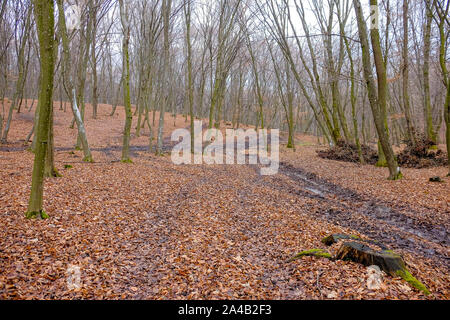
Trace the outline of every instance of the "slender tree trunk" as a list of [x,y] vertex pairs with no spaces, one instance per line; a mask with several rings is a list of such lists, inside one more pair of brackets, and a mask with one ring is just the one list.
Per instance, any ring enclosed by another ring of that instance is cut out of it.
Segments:
[[[369,43],[367,33],[367,26],[364,19],[361,4],[359,0],[353,0],[355,12],[357,19],[359,35],[361,43],[363,66],[364,74],[367,84],[368,94],[373,116],[379,139],[381,145],[387,161],[390,175],[388,179],[396,180],[402,177],[390,143],[383,115],[383,110],[386,106],[387,86],[386,71],[384,65],[379,38],[379,32],[377,28],[371,29],[371,37],[375,63],[377,72],[378,86],[378,98],[376,92],[376,88],[372,71],[372,67],[370,58]],[[378,0],[370,0],[370,4],[376,6]]]
[[124,6],[124,0],[119,0],[121,21],[124,35],[123,38],[122,52],[123,56],[123,77],[124,81],[123,85],[124,93],[124,104],[126,116],[124,132],[123,135],[122,162],[130,163],[132,161],[129,157],[129,150],[130,136],[132,121],[132,115],[130,99],[130,76],[129,72],[130,68],[129,63],[129,52],[130,28],[128,18],[128,8]]
[[184,4],[185,15],[186,31],[187,60],[187,68],[188,96],[190,123],[191,147],[191,152],[193,155],[195,150],[194,148],[195,144],[194,143],[195,138],[194,131],[194,90],[193,86],[192,65],[192,57],[191,32],[191,1],[187,0]]
[[294,123],[293,106],[293,102],[294,94],[291,87],[291,81],[290,72],[287,63],[286,64],[286,78],[287,100],[287,108],[288,136],[288,141],[287,148],[290,148],[295,150],[294,131]]
[[1,139],[1,143],[6,143],[11,124],[12,119],[13,111],[16,107],[18,102],[19,102],[19,98],[23,96],[23,91],[25,83],[25,49],[28,41],[31,25],[31,16],[32,10],[31,5],[28,10],[24,33],[22,40],[20,44],[18,59],[18,64],[19,70],[18,79],[16,83],[16,87],[8,114],[5,127]]
[[63,4],[63,0],[57,0],[58,10],[58,22],[63,48],[63,65],[62,69],[63,79],[62,85],[65,86],[66,93],[70,101],[69,101],[72,107],[72,111],[74,116],[74,121],[76,122],[81,143],[84,155],[83,161],[90,162],[94,162],[92,157],[87,138],[86,131],[81,113],[80,112],[77,105],[77,95],[73,83],[71,73],[71,63],[69,47],[69,41],[67,33],[64,11]]
[[437,142],[436,131],[434,131],[431,102],[430,85],[429,63],[430,59],[431,41],[431,31],[432,19],[431,5],[430,0],[425,0],[426,6],[426,22],[424,34],[423,73],[424,100],[424,110],[425,122],[426,134],[427,138],[431,140],[435,143]]
[[93,81],[92,86],[92,98],[93,118],[96,119],[98,111],[98,84],[97,65],[96,46],[97,24],[96,18],[97,16],[97,5],[92,0],[90,3],[92,14],[93,23],[92,30],[91,58],[92,66],[92,77]]
[[164,50],[164,60],[163,73],[161,77],[161,81],[163,85],[163,92],[164,97],[160,107],[159,124],[158,128],[157,145],[157,149],[156,153],[161,156],[163,152],[163,139],[164,119],[165,115],[166,107],[169,103],[170,86],[169,79],[170,48],[169,39],[170,16],[171,6],[171,0],[163,0],[162,5],[163,22]]
[[446,87],[446,97],[444,103],[444,121],[446,125],[446,139],[448,162],[449,171],[448,175],[450,176],[450,80],[449,78],[446,60],[448,32],[446,34],[446,23],[448,25],[448,19],[450,4],[448,1],[446,4],[444,0],[441,5],[437,0],[433,1],[436,17],[437,23],[439,27],[439,37],[440,41],[439,54],[439,62],[443,79],[444,86]]
[[349,61],[350,65],[350,98],[352,113],[353,128],[354,134],[355,143],[357,148],[359,160],[362,165],[365,161],[362,152],[361,145],[359,137],[358,122],[356,111],[357,97],[356,93],[355,76],[356,78],[354,62],[348,38],[345,35],[345,24],[342,19],[341,12],[339,5],[339,0],[335,0],[338,11],[338,17],[341,37],[343,40]]
[[44,172],[44,176],[47,177],[59,177],[61,176],[55,167],[54,156],[54,143],[53,124],[54,112],[53,103],[51,103],[50,110],[49,122],[48,137],[48,144],[47,148],[45,165]]
[[257,67],[257,63],[256,58],[254,54],[252,46],[248,32],[246,32],[247,47],[250,55],[252,68],[254,77],[255,79],[256,97],[258,102],[259,110],[259,114],[261,129],[264,129],[264,124],[263,103],[263,98],[262,94],[261,89]]
[[[77,78],[77,101],[79,105],[81,116],[83,123],[85,120],[85,94],[86,76],[89,58],[91,51],[90,51],[92,31],[94,20],[91,10],[89,10],[89,14],[87,18],[87,23],[86,28],[82,34],[83,34],[80,39],[81,43],[80,54],[78,63]],[[79,135],[77,135],[76,149],[82,149],[82,137]],[[74,118],[72,126],[76,120]],[[92,3],[93,0],[88,0]]]
[[53,38],[55,33],[54,26],[54,5],[53,1],[41,0],[34,0],[34,5],[35,19],[37,26],[40,49],[41,71],[41,77],[42,83],[40,88],[39,101],[40,116],[37,128],[37,139],[36,150],[33,169],[31,190],[28,208],[26,215],[27,218],[35,218],[39,216],[46,219],[48,216],[43,209],[44,174],[45,160],[48,142],[49,122],[52,102],[53,90],[54,64],[55,60],[53,47],[55,42]]
[[403,0],[403,43],[402,54],[403,66],[402,70],[403,76],[403,106],[405,113],[405,117],[407,125],[408,138],[415,146],[416,140],[415,132],[412,120],[410,102],[409,92],[408,88],[409,84],[409,74],[408,51],[408,47],[409,43],[408,38],[408,15],[409,9],[408,4],[409,0]]
[[114,106],[113,104],[112,110],[110,115],[111,117],[115,114],[119,100],[121,87],[123,86],[123,74],[118,85],[114,101]]
[[[61,177],[61,176],[55,166],[54,155],[54,128],[53,130],[54,124],[54,104],[52,99],[52,103],[50,105],[49,125],[48,134],[48,143],[47,148],[45,165],[44,172],[44,177]],[[55,36],[54,50],[54,54],[55,60],[58,55],[59,40]],[[54,87],[54,91],[56,91],[55,89]]]

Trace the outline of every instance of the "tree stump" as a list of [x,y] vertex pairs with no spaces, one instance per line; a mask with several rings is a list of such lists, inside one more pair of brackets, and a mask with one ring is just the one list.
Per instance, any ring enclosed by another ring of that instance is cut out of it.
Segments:
[[348,260],[360,263],[366,266],[375,265],[379,266],[383,271],[392,276],[396,276],[396,271],[402,269],[406,268],[405,264],[401,256],[391,251],[382,250],[380,251],[376,251],[362,243],[356,242],[344,242],[341,246],[336,255],[336,259],[344,260]]
[[[344,241],[334,257],[323,249],[313,249],[300,252],[288,261],[292,261],[307,256],[324,257],[333,260],[344,260],[351,261],[362,264],[366,266],[376,265],[387,274],[394,277],[400,277],[406,281],[412,286],[428,295],[430,292],[422,283],[410,274],[402,257],[398,254],[390,250],[385,246],[373,240],[365,240],[353,235],[333,234],[321,240],[325,245],[330,246],[342,240],[351,240],[349,241]],[[380,250],[371,248],[368,244],[380,248]]]
[[430,292],[422,283],[410,274],[402,257],[394,252],[389,250],[384,250],[376,251],[364,244],[359,242],[344,242],[339,249],[334,259],[348,260],[362,264],[366,266],[375,265],[379,266],[386,273],[394,277],[399,276],[413,286],[428,295]]

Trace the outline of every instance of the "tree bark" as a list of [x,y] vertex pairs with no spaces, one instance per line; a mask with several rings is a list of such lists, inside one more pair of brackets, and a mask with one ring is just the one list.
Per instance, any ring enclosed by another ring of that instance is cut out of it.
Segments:
[[86,131],[82,117],[77,105],[77,97],[71,74],[71,61],[69,47],[69,42],[66,25],[63,4],[63,0],[57,0],[58,10],[58,24],[63,47],[63,57],[62,55],[63,63],[62,69],[63,77],[63,84],[71,105],[75,123],[76,122],[81,143],[84,155],[83,161],[90,162],[94,162],[92,157],[87,138]]
[[11,124],[12,119],[13,111],[16,107],[19,99],[23,94],[24,87],[26,78],[25,69],[25,50],[29,37],[31,25],[31,18],[32,10],[31,5],[28,10],[23,36],[20,45],[18,59],[18,66],[19,68],[18,79],[16,83],[16,86],[9,110],[8,115],[5,126],[4,131],[1,138],[1,143],[6,143]]
[[162,148],[163,146],[163,138],[164,120],[166,108],[169,102],[170,87],[169,78],[170,49],[169,36],[170,21],[171,1],[173,0],[163,0],[162,5],[163,16],[164,54],[164,60],[163,73],[161,77],[162,87],[164,94],[163,102],[161,104],[160,110],[158,130],[157,143],[157,148],[156,153],[161,156],[163,152]]
[[119,0],[121,21],[123,30],[123,38],[122,51],[123,57],[123,74],[124,104],[126,117],[123,138],[122,158],[121,159],[122,162],[130,163],[129,152],[130,136],[132,121],[132,116],[130,97],[130,79],[129,50],[130,32],[130,28],[128,18],[128,8],[124,4],[124,0]]
[[434,132],[434,128],[432,116],[431,98],[430,89],[430,80],[429,67],[431,44],[431,27],[432,23],[431,0],[425,0],[426,10],[426,22],[424,34],[423,69],[423,76],[424,98],[424,110],[425,122],[426,134],[427,138],[431,140],[436,143],[437,141],[437,135],[435,130]]
[[[363,69],[368,91],[369,100],[380,143],[387,160],[389,171],[389,179],[394,180],[399,179],[403,176],[400,171],[391,146],[389,140],[386,124],[384,120],[384,112],[386,108],[387,85],[386,72],[381,50],[379,39],[379,32],[377,28],[371,29],[371,36],[374,58],[377,72],[378,86],[378,97],[376,92],[376,88],[372,71],[369,49],[369,43],[367,33],[367,26],[363,16],[360,0],[353,0],[355,12],[357,19],[359,35],[361,43],[363,65]],[[378,5],[376,0],[370,0],[370,5]]]
[[53,94],[54,66],[55,59],[54,54],[54,36],[55,32],[54,27],[54,5],[53,1],[41,0],[34,0],[34,9],[35,19],[37,26],[39,42],[41,65],[41,82],[39,97],[39,109],[40,115],[37,127],[37,142],[33,169],[31,190],[28,208],[26,215],[27,218],[35,218],[39,216],[42,218],[48,218],[47,214],[43,211],[43,195],[45,158],[47,150],[48,140],[49,121]]
[[191,32],[191,1],[187,0],[184,4],[185,15],[186,31],[187,60],[187,65],[188,99],[189,106],[190,124],[191,152],[193,155],[195,151],[194,147],[195,147],[194,141],[195,139],[194,130],[194,90],[193,86],[192,65],[192,55]]
[[408,38],[408,15],[409,11],[408,2],[410,0],[403,0],[403,41],[402,56],[403,64],[402,68],[403,80],[403,106],[405,113],[405,117],[407,125],[408,138],[414,145],[417,143],[416,140],[415,132],[411,114],[410,100],[408,86],[409,88],[409,74],[408,51],[408,47],[409,43]]

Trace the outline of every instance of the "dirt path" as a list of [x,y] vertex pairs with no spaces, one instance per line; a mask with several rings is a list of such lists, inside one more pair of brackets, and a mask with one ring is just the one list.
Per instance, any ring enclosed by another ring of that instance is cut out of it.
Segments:
[[[432,224],[418,220],[418,214],[405,214],[393,208],[391,204],[375,199],[365,199],[353,191],[317,178],[314,174],[309,173],[301,168],[296,168],[289,164],[281,163],[281,172],[291,178],[297,187],[288,191],[293,192],[305,197],[312,197],[318,199],[322,204],[321,210],[312,210],[311,214],[317,218],[326,220],[358,231],[373,239],[394,247],[407,250],[415,254],[421,255],[435,260],[438,265],[449,267],[449,250],[450,240],[448,231],[450,226],[438,224]],[[410,212],[416,210],[411,208],[405,208]],[[278,187],[290,188],[286,185]]]
[[[22,127],[16,122],[10,137],[15,142],[0,148],[0,218],[2,222],[0,237],[0,297],[7,299],[13,298],[160,299],[325,299],[330,293],[339,299],[405,299],[426,298],[422,293],[409,289],[401,279],[385,278],[383,290],[374,291],[367,288],[365,267],[349,262],[310,258],[292,262],[286,261],[299,251],[323,246],[319,239],[331,233],[351,233],[377,240],[404,254],[412,273],[429,287],[434,297],[447,299],[449,295],[447,213],[420,206],[398,208],[387,200],[365,195],[317,177],[307,167],[289,162],[283,152],[279,174],[261,177],[258,166],[242,165],[173,165],[169,156],[158,157],[148,151],[148,136],[133,138],[131,148],[133,164],[120,164],[122,117],[110,118],[107,107],[97,120],[87,121],[95,164],[82,163],[82,152],[72,150],[77,131],[67,129],[71,119],[69,114],[58,113],[56,156],[56,164],[64,177],[46,180],[45,205],[51,219],[44,221],[29,221],[22,217],[27,204],[33,157],[19,141],[32,123],[24,122]],[[67,289],[67,268],[71,265],[79,266],[82,276],[82,289],[74,292]],[[165,137],[165,150],[170,151],[172,145],[168,138],[172,129],[169,125]],[[422,217],[439,213],[441,223]],[[185,127],[184,119],[180,119],[177,127]],[[303,157],[303,152],[297,152],[294,158]],[[64,164],[71,164],[73,169],[64,169]]]
[[[292,249],[285,241],[276,241],[282,229],[295,239],[299,233],[306,232],[305,221],[314,221],[314,227],[326,229],[326,224],[331,224],[351,229],[366,237],[379,241],[396,250],[406,250],[418,258],[426,257],[437,267],[448,271],[448,237],[444,226],[424,224],[416,218],[404,214],[392,208],[388,204],[364,199],[356,193],[325,181],[321,180],[299,168],[295,168],[287,163],[281,163],[279,176],[261,177],[257,166],[196,166],[167,168],[167,173],[174,174],[182,184],[173,192],[173,196],[153,213],[149,214],[147,223],[140,232],[142,239],[159,239],[155,241],[138,242],[136,249],[139,253],[136,265],[130,274],[133,287],[141,288],[135,298],[155,297],[161,293],[156,288],[165,286],[166,280],[172,278],[172,273],[161,272],[160,265],[167,265],[179,275],[186,276],[176,294],[182,297],[192,297],[192,290],[198,295],[206,280],[211,285],[226,289],[229,298],[252,297],[247,295],[236,294],[227,273],[241,272],[241,285],[252,287],[251,283],[258,283],[258,288],[263,288],[270,299],[276,294],[285,299],[312,298],[306,292],[315,290],[312,285],[302,279],[293,280],[296,269],[286,262]],[[200,193],[211,195],[211,199],[216,199],[217,193],[232,198],[231,203],[210,202],[211,209],[229,207],[223,211],[195,209]],[[255,210],[255,202],[265,207],[292,207],[294,216],[289,218],[271,214],[267,211]],[[308,205],[307,199],[318,200],[319,206]],[[217,267],[224,265],[224,258],[229,263],[224,271]],[[293,226],[300,221],[304,222],[301,229]],[[219,289],[208,293],[218,295]],[[292,204],[291,196],[297,200]],[[304,204],[299,209],[298,202]],[[324,227],[317,221],[323,221]],[[246,268],[252,271],[247,273]]]

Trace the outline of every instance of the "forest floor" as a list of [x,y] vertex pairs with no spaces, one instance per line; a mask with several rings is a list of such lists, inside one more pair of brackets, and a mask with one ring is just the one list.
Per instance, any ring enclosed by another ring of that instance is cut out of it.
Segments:
[[[100,105],[98,119],[92,119],[90,105],[85,113],[88,136],[95,163],[84,163],[82,153],[73,149],[77,130],[68,128],[73,117],[69,110],[65,114],[55,103],[55,165],[63,177],[47,179],[45,183],[45,209],[51,218],[44,220],[27,220],[24,215],[27,208],[34,156],[23,142],[32,126],[34,111],[15,114],[7,144],[0,147],[0,299],[308,299],[450,299],[449,272],[450,178],[445,178],[443,183],[428,182],[431,176],[445,176],[447,169],[443,167],[424,169],[403,169],[405,178],[399,181],[388,181],[386,168],[320,159],[315,152],[321,148],[312,137],[298,136],[296,151],[281,149],[279,174],[262,177],[257,165],[173,165],[170,155],[170,135],[174,128],[187,128],[184,117],[178,116],[175,125],[171,116],[167,113],[165,131],[168,154],[160,157],[148,152],[149,131],[145,129],[141,137],[131,137],[131,164],[120,163],[124,114],[122,108],[110,118],[111,106]],[[385,276],[380,290],[367,289],[367,268],[357,263],[309,257],[291,262],[286,261],[297,253],[310,248],[325,248],[320,239],[332,233],[345,233],[380,241],[403,256],[411,273],[426,285],[432,293],[429,297],[412,288],[402,279]],[[67,284],[69,266],[79,266],[82,288],[69,291]]]

